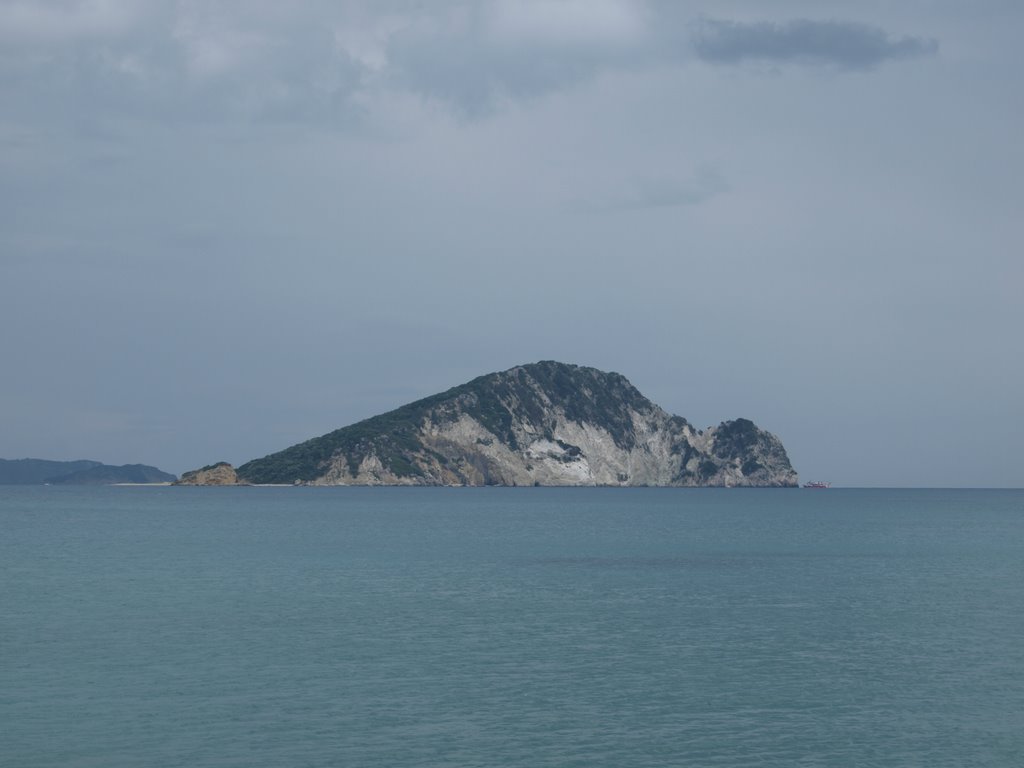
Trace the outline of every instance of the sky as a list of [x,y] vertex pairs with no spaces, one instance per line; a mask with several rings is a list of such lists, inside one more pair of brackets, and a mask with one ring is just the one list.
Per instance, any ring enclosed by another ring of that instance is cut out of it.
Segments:
[[144,463],[177,473],[220,460],[241,463],[493,371],[548,358],[620,372],[657,404],[701,427],[744,416],[779,436],[801,478],[851,486],[1023,486],[1024,289],[1024,58],[1020,51],[1024,4],[1013,2],[673,2],[606,0],[371,2],[0,0],[0,456]]

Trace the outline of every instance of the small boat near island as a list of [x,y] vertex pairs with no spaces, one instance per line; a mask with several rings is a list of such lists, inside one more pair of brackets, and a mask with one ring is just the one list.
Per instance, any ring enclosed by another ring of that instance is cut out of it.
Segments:
[[819,481],[811,481],[804,484],[803,488],[820,489],[827,489],[831,487],[831,482]]

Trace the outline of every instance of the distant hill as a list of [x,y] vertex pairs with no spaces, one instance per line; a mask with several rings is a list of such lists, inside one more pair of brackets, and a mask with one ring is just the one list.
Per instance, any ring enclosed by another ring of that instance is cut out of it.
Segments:
[[0,484],[42,484],[48,482],[53,478],[103,465],[101,462],[85,460],[71,461],[56,461],[37,459],[22,459],[14,460],[0,459]]
[[140,464],[118,466],[100,465],[75,472],[50,480],[51,484],[72,485],[107,485],[123,483],[154,483],[173,482],[177,479],[175,475],[164,472],[154,467]]
[[[460,386],[241,465],[237,470],[237,483],[343,485],[463,485],[760,486],[793,487],[798,479],[779,439],[743,418],[700,431],[679,416],[671,415],[647,399],[623,375],[551,361],[542,361],[483,376]],[[202,471],[182,477],[195,484],[208,484]],[[220,465],[218,479],[228,479],[230,467]]]
[[100,462],[88,460],[68,461],[54,461],[38,459],[26,459],[12,460],[0,459],[0,484],[39,485],[43,484],[62,485],[104,485],[120,483],[149,483],[172,482],[177,477],[150,466],[138,464],[118,466],[106,465]]

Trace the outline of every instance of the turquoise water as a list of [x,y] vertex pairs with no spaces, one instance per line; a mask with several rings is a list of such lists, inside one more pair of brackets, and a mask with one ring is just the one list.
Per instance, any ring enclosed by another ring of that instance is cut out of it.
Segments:
[[553,489],[4,488],[0,500],[0,765],[7,766],[775,766],[1014,766],[1024,764],[1024,491]]

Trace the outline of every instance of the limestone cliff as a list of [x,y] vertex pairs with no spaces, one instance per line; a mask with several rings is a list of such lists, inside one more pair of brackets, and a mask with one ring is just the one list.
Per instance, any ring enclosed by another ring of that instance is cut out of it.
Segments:
[[743,418],[698,431],[683,418],[669,414],[646,398],[621,375],[547,360],[480,377],[471,382],[242,465],[236,470],[239,482],[332,485],[594,485],[623,486],[795,486],[798,479],[779,440]]

